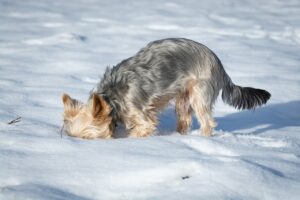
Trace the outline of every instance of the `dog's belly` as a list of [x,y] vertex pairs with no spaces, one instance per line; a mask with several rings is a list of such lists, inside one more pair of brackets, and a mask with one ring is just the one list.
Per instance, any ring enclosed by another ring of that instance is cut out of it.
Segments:
[[173,99],[175,95],[171,94],[167,95],[164,95],[153,99],[150,105],[151,110],[156,111],[162,110],[165,106],[166,107],[169,102]]

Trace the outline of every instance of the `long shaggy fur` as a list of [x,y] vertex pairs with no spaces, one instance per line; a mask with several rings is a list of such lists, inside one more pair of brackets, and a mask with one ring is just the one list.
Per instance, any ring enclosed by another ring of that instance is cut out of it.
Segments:
[[[177,127],[177,131],[183,134],[187,132],[191,124],[191,116],[193,111],[201,124],[201,128],[203,135],[211,136],[213,129],[216,125],[212,116],[212,111],[214,103],[218,96],[220,90],[223,90],[222,97],[225,102],[239,109],[251,109],[266,103],[270,96],[268,92],[264,90],[237,86],[233,84],[224,69],[221,62],[215,54],[208,48],[202,44],[191,40],[180,38],[170,38],[152,42],[142,49],[135,55],[123,61],[112,68],[108,68],[96,88],[93,92],[89,101],[96,95],[100,97],[100,102],[105,101],[110,112],[106,117],[110,118],[109,122],[105,121],[107,127],[112,131],[113,124],[119,123],[123,123],[128,131],[129,135],[133,137],[142,137],[147,136],[154,132],[157,124],[157,113],[172,99],[176,99],[176,110],[178,118]],[[98,131],[98,137],[106,136],[109,134]],[[89,119],[95,124],[104,123],[104,122],[93,122],[94,119]],[[84,126],[81,129],[87,130]],[[75,123],[80,123],[78,119]],[[104,118],[101,113],[100,117]]]

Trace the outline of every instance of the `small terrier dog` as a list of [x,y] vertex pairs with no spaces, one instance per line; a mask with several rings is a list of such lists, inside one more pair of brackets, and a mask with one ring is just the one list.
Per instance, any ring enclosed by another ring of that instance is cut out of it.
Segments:
[[161,40],[153,41],[143,48],[135,55],[123,61],[112,68],[107,68],[102,79],[95,90],[91,94],[87,104],[85,105],[66,94],[63,94],[62,99],[64,106],[64,130],[68,135],[87,139],[104,138],[111,138],[114,132],[116,124],[123,123],[130,137],[144,137],[148,136],[155,131],[158,122],[157,117],[158,112],[172,99],[175,99],[175,107],[177,115],[177,131],[182,134],[186,134],[191,125],[193,111],[201,126],[201,131],[204,136],[211,136],[213,128],[217,126],[212,116],[213,105],[218,96],[220,90],[222,90],[222,98],[224,102],[238,109],[253,109],[261,105],[266,103],[271,96],[270,93],[264,90],[247,87],[236,86],[225,71],[220,60],[210,49],[202,44],[191,40],[180,38],[171,38]]

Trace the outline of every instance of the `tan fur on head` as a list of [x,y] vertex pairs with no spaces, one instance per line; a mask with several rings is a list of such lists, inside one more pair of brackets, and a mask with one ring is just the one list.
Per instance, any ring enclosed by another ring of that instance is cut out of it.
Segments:
[[106,138],[110,138],[112,134],[112,127],[111,125],[112,119],[109,115],[111,110],[109,105],[107,103],[102,97],[94,93],[86,105],[84,105],[80,102],[71,98],[68,94],[63,94],[62,99],[64,106],[64,129],[67,134],[71,136],[85,138],[85,139]]

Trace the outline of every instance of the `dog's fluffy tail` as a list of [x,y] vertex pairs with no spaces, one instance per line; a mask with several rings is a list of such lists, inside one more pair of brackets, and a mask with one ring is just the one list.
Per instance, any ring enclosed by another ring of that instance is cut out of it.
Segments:
[[264,104],[270,99],[271,95],[268,91],[265,90],[248,87],[243,87],[235,85],[231,80],[227,74],[225,74],[225,79],[222,94],[222,98],[224,102],[238,109],[253,109]]

